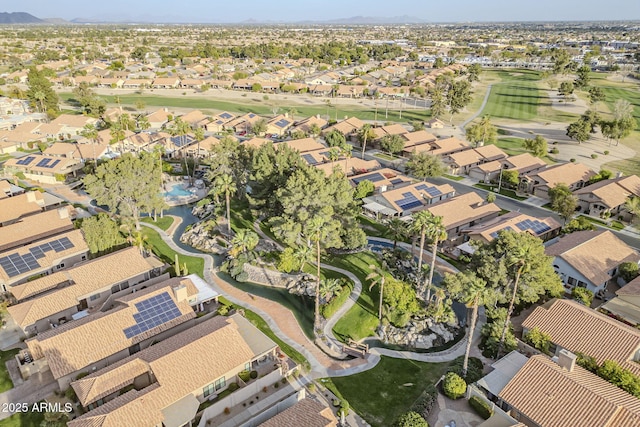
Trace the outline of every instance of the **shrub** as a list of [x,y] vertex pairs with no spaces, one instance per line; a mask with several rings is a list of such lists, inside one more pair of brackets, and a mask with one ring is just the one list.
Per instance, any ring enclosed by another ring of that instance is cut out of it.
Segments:
[[425,419],[429,416],[437,401],[437,391],[434,385],[429,385],[423,392],[414,403],[410,409],[414,412],[416,412],[423,416]]
[[631,262],[625,262],[620,265],[619,269],[619,273],[622,278],[627,282],[629,282],[638,276],[639,270],[637,263]]
[[466,391],[467,385],[463,378],[457,374],[453,372],[448,372],[445,377],[443,384],[443,388],[444,394],[448,397],[452,399],[458,399],[464,396]]
[[415,412],[407,412],[399,417],[397,421],[395,422],[394,427],[428,427],[427,421],[419,414]]
[[551,336],[539,330],[539,328],[535,327],[523,336],[525,342],[531,345],[538,350],[546,354],[549,354],[549,349],[551,340]]
[[309,384],[308,389],[310,393],[315,393],[316,389],[316,385],[314,383],[310,383],[312,384]]
[[592,155],[591,153],[591,158],[594,159],[598,158],[598,155],[594,153]]
[[340,404],[340,408],[338,412],[338,414],[340,417],[343,413],[345,417],[349,414],[349,412],[350,406],[347,400],[343,399],[342,400]]
[[483,400],[476,396],[472,396],[469,400],[469,404],[476,412],[480,416],[485,420],[489,418],[493,415],[493,411],[491,407]]
[[254,370],[250,372],[250,378],[252,379],[256,379],[258,376],[258,372]]
[[572,296],[574,299],[588,307],[590,307],[594,296],[593,292],[585,288],[579,287],[574,287],[572,291]]
[[238,377],[244,381],[244,382],[248,382],[250,378],[250,372],[247,370],[245,370],[238,373]]
[[277,381],[274,385],[274,389],[275,387],[276,389],[279,388],[279,384]]
[[575,163],[576,161],[576,159],[575,158],[571,158],[570,161],[570,162]]
[[559,154],[559,149],[554,147],[551,151],[552,154]]
[[610,152],[607,150],[605,150],[604,153],[604,155],[609,155]]
[[228,390],[231,392],[236,391],[239,387],[240,386],[236,383],[234,382],[230,384],[229,385],[227,389]]
[[334,407],[338,407],[340,404],[340,400],[336,398],[332,400],[332,404]]
[[475,382],[484,376],[483,373],[483,363],[479,358],[470,357],[468,362],[467,375],[463,377],[462,374],[462,369],[464,361],[464,356],[459,356],[461,357],[456,358],[449,367],[449,371],[457,374],[465,380],[468,385]]
[[65,397],[71,401],[76,402],[78,401],[77,395],[72,387],[69,387],[65,392]]

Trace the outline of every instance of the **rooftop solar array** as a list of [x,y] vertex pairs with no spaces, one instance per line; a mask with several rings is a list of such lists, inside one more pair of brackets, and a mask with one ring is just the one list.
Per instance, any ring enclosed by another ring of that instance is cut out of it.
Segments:
[[54,168],[60,161],[59,159],[54,160],[53,158],[44,158],[39,161],[36,165],[36,167],[50,168]]
[[226,112],[219,114],[219,117],[226,119],[232,118],[234,116],[231,114]]
[[404,211],[406,211],[418,207],[422,206],[422,202],[415,197],[412,193],[408,192],[402,194],[403,198],[394,202]]
[[286,126],[291,123],[290,122],[290,121],[286,119],[281,119],[275,123],[275,126],[281,128]]
[[319,163],[312,155],[308,154],[303,154],[302,157],[309,165],[315,165]]
[[194,138],[189,135],[186,135],[182,136],[177,136],[171,137],[171,141],[176,147],[180,147],[187,146],[194,142]]
[[373,174],[364,175],[353,178],[353,182],[357,184],[362,181],[364,180],[368,180],[372,182],[377,182],[385,179],[385,178],[382,174],[378,173],[371,173]]
[[530,230],[536,235],[542,234],[551,230],[551,227],[545,223],[537,220],[526,219],[515,224],[517,228],[522,231],[526,230]]
[[139,311],[133,315],[136,324],[130,327],[124,329],[125,337],[131,338],[176,318],[181,316],[181,312],[172,299],[167,291],[155,296],[154,296],[135,304],[135,308]]
[[18,253],[14,253],[4,257],[0,258],[0,265],[9,277],[13,277],[41,268],[41,266],[37,260],[45,257],[45,252],[51,251],[60,252],[74,247],[73,243],[66,237],[59,239],[36,246],[29,249],[29,253],[22,255]]
[[432,197],[436,197],[442,195],[442,193],[437,187],[433,186],[429,186],[425,184],[421,184],[416,187],[417,190],[421,191],[425,191],[428,195]]
[[16,162],[17,164],[22,165],[28,165],[36,158],[33,156],[29,156],[22,158]]
[[402,179],[398,178],[394,179],[393,178],[390,182],[395,185],[405,182]]

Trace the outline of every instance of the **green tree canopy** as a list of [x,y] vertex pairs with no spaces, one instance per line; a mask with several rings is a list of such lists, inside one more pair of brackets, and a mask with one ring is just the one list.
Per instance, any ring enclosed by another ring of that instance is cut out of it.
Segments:
[[386,135],[381,139],[380,144],[382,149],[392,154],[395,154],[402,151],[404,147],[404,141],[401,136],[396,134]]
[[431,155],[424,152],[412,153],[405,166],[408,173],[420,179],[424,179],[430,177],[435,177],[443,175],[447,169],[440,157]]
[[495,143],[497,140],[497,128],[492,124],[491,124],[489,116],[484,115],[479,122],[471,126],[466,129],[466,138],[472,143],[476,144],[476,146],[482,146],[486,143]]
[[47,78],[44,71],[39,71],[34,67],[30,67],[27,77],[27,84],[28,88],[26,94],[27,98],[32,106],[42,113],[46,113],[51,117],[56,115],[59,111],[59,97],[53,89],[52,84]]
[[548,193],[551,203],[551,208],[561,216],[566,221],[572,217],[578,205],[577,197],[573,195],[571,191],[566,184],[559,183],[548,191]]
[[329,147],[336,147],[344,145],[346,143],[346,139],[344,134],[338,130],[332,130],[332,131],[328,133],[324,136],[326,142]]
[[105,213],[101,213],[97,215],[87,218],[81,220],[81,228],[90,251],[92,254],[107,253],[118,248],[126,243],[126,241],[119,230],[118,224]]
[[404,414],[400,416],[394,425],[394,427],[429,427],[427,422],[421,415],[416,412],[411,411]]
[[536,137],[532,139],[525,139],[523,144],[525,149],[532,152],[533,155],[537,157],[543,157],[547,155],[548,149],[548,145],[546,139],[540,135],[536,135]]

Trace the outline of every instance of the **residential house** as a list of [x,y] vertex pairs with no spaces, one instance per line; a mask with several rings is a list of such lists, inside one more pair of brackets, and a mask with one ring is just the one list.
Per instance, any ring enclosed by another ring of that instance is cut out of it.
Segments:
[[574,353],[580,352],[595,359],[596,363],[600,364],[607,360],[615,361],[622,367],[629,370],[636,375],[640,375],[640,331],[597,311],[583,305],[577,301],[564,299],[553,299],[542,306],[536,307],[532,313],[522,322],[523,334],[535,328],[550,336],[551,346],[551,352],[558,355],[561,350],[565,349]]
[[333,90],[333,86],[329,84],[309,84],[309,93],[315,96],[329,96],[332,94]]
[[[68,423],[70,427],[86,427],[98,425],[129,426],[134,427],[181,426],[190,424],[202,403],[220,396],[220,403],[206,410],[202,417],[216,417],[234,400],[221,394],[233,383],[246,384],[237,374],[246,370],[262,369],[265,373],[265,380],[259,382],[267,386],[280,379],[278,364],[278,349],[275,343],[239,314],[228,317],[217,316],[160,342],[110,366],[72,383],[80,402],[89,411]],[[244,394],[261,392],[250,384],[232,393]],[[130,391],[118,393],[125,388]]]
[[527,232],[545,241],[557,236],[560,232],[562,226],[556,220],[551,217],[541,218],[533,217],[519,212],[513,211],[487,221],[480,223],[460,231],[469,239],[478,241],[482,243],[489,243],[498,237],[499,232],[506,230],[518,232]]
[[445,123],[441,120],[437,118],[434,118],[425,123],[425,124],[428,128],[433,129],[442,129],[445,127]]
[[143,283],[153,278],[160,276],[164,263],[153,256],[143,257],[138,248],[130,247],[54,273],[13,287],[9,290],[18,302],[6,309],[19,327],[28,334],[46,331],[55,325],[71,321],[74,314],[87,309],[98,309],[110,300],[148,285]]
[[196,315],[189,302],[198,293],[198,289],[187,279],[177,277],[153,285],[134,293],[130,293],[114,300],[113,307],[106,311],[98,311],[41,333],[26,341],[30,358],[37,367],[22,370],[23,376],[29,376],[39,372],[51,371],[61,390],[66,390],[78,374],[92,372],[113,364],[129,356],[190,327],[194,326]]
[[131,78],[124,81],[122,88],[125,89],[141,89],[148,88],[152,87],[153,80],[149,79],[139,78]]
[[287,131],[294,123],[292,119],[288,117],[288,114],[281,114],[271,119],[267,123],[266,133],[282,137]]
[[344,135],[348,138],[354,135],[364,126],[364,122],[359,119],[354,117],[350,117],[333,125],[323,129],[322,134],[324,136],[334,130],[340,131]]
[[450,184],[437,185],[426,182],[418,182],[420,183],[411,184],[372,195],[363,199],[363,209],[378,218],[382,215],[386,217],[406,217],[417,211],[423,210],[428,206],[441,201],[455,196],[455,190]]
[[606,230],[588,231],[575,232],[562,237],[557,241],[547,246],[545,250],[546,254],[554,257],[553,264],[555,271],[560,277],[568,293],[575,286],[587,288],[595,294],[605,291],[608,283],[618,272],[619,265],[624,262],[640,262],[640,254],[621,240],[610,231]]
[[7,160],[4,165],[5,169],[9,171],[22,172],[26,178],[37,182],[49,184],[57,184],[71,176],[76,176],[76,172],[82,169],[84,165],[83,161],[70,158],[59,158],[35,154],[31,154],[21,158],[12,158]]
[[154,130],[158,130],[164,127],[169,121],[171,115],[165,107],[147,115],[146,117],[150,125],[150,129]]
[[209,122],[209,117],[199,110],[193,110],[188,113],[179,117],[182,121],[189,124],[192,128],[203,127]]
[[640,197],[640,178],[635,175],[603,180],[574,191],[574,195],[578,197],[578,201],[582,212],[594,216],[601,216],[607,213],[611,216],[621,216],[626,220],[630,220],[632,216],[625,207],[627,200],[632,197]]
[[246,140],[242,142],[242,145],[251,148],[258,148],[264,144],[269,143],[273,143],[273,141],[267,138],[253,137],[253,138]]
[[515,349],[503,357],[491,364],[492,371],[476,382],[475,384],[485,395],[489,400],[494,401],[499,400],[499,395],[504,388],[527,362],[530,359]]
[[17,222],[27,216],[44,211],[45,205],[43,194],[38,191],[31,191],[8,198],[0,198],[0,228]]
[[11,197],[25,193],[25,190],[23,188],[13,184],[7,180],[0,180],[0,199]]
[[[71,206],[64,206],[57,209],[40,212],[25,216],[10,224],[0,227],[0,251],[4,251],[33,243],[33,242],[71,230],[74,228],[71,218]],[[7,181],[0,181],[0,183]]]
[[62,125],[61,133],[72,135],[77,135],[83,130],[84,126],[89,125],[95,126],[99,119],[83,115],[76,115],[62,114],[50,122],[50,124],[55,125]]
[[523,153],[518,155],[509,157],[502,162],[504,168],[508,170],[514,170],[518,172],[519,176],[530,174],[534,173],[546,168],[547,164],[539,158],[535,157],[529,153]]
[[391,125],[387,125],[373,128],[373,132],[376,134],[375,140],[379,140],[388,135],[402,135],[410,133],[406,128],[399,124],[393,124]]
[[564,350],[555,361],[543,355],[532,356],[506,386],[502,390],[499,396],[512,417],[530,427],[573,426],[603,426],[630,427],[640,425],[640,400],[576,364],[576,356]]
[[220,143],[220,139],[210,136],[201,141],[197,141],[193,144],[186,147],[185,152],[189,157],[193,157],[204,158],[209,157],[212,155],[211,151],[214,146]]
[[234,132],[244,134],[252,132],[252,126],[257,122],[263,118],[258,115],[253,113],[248,113],[242,116],[237,117],[229,121],[223,125],[223,129],[232,129]]
[[306,134],[311,134],[311,128],[315,125],[321,130],[326,126],[328,122],[318,116],[312,116],[303,120],[296,122],[294,126],[290,129],[291,133],[298,132],[303,132]]
[[[359,175],[380,168],[380,164],[375,160],[363,160],[359,158],[342,158],[334,163],[328,162],[312,164],[318,169],[322,170],[328,176],[332,174],[336,168],[347,176]],[[314,152],[310,152],[309,154]]]
[[204,125],[206,131],[211,132],[220,133],[225,129],[224,125],[236,117],[236,116],[232,114],[225,111],[216,115],[212,117],[210,121]]
[[49,146],[43,153],[45,155],[51,157],[71,159],[78,160],[83,162],[87,160],[87,159],[96,160],[106,156],[110,151],[110,147],[108,143],[100,143],[88,142],[80,144],[81,143],[70,143],[56,142]]
[[443,156],[461,151],[467,150],[470,146],[464,141],[454,137],[439,139],[434,141],[418,145],[409,146],[403,150],[403,156],[408,157],[415,153],[426,153],[435,156]]
[[433,205],[428,206],[426,209],[436,216],[441,216],[443,219],[443,223],[448,235],[447,239],[450,243],[455,245],[463,236],[461,230],[471,227],[478,223],[489,220],[496,217],[500,214],[501,210],[495,203],[488,203],[475,192],[471,192],[443,200]]
[[640,275],[616,291],[616,296],[598,308],[603,310],[622,322],[638,328],[640,324]]
[[414,146],[423,144],[432,143],[436,141],[437,137],[431,134],[424,130],[409,132],[401,135],[405,141],[403,150],[410,150],[410,148]]
[[548,191],[561,183],[568,186],[571,191],[574,191],[584,187],[591,177],[596,173],[584,165],[579,163],[566,163],[564,164],[550,166],[540,171],[521,176],[519,186],[520,190],[530,193],[543,198],[549,198]]
[[[275,143],[274,145],[277,149],[282,146],[286,146],[301,153],[305,153],[319,150],[323,150],[328,151],[328,148],[314,139],[309,137],[301,139],[284,141],[283,142]],[[310,160],[305,159],[309,164]],[[325,158],[329,158],[325,156]]]
[[181,88],[190,89],[200,89],[205,82],[205,80],[199,79],[187,78],[180,80],[180,86]]
[[[31,279],[67,268],[87,259],[89,251],[81,230],[71,230],[60,234],[42,239],[21,247],[15,247],[0,252],[0,287],[3,292],[14,292],[15,287]],[[16,223],[1,229],[12,229]]]
[[176,77],[168,77],[164,78],[155,78],[150,86],[155,89],[174,89],[179,87],[180,83],[180,79]]
[[456,175],[467,175],[473,167],[486,163],[505,159],[509,156],[495,145],[487,145],[475,148],[472,148],[443,156],[443,162],[449,166],[451,174]]
[[406,186],[412,182],[412,179],[394,170],[387,168],[383,168],[371,172],[351,177],[350,180],[351,184],[355,187],[362,181],[366,180],[373,183],[376,192],[381,193],[396,188]]
[[305,398],[266,421],[258,425],[258,427],[289,427],[294,426],[317,427],[337,427],[339,424],[331,409],[316,400]]

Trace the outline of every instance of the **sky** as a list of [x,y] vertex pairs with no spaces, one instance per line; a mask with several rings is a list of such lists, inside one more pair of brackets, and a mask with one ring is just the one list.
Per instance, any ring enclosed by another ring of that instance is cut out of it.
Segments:
[[292,22],[306,20],[318,21],[363,16],[373,17],[412,16],[430,22],[540,21],[628,20],[640,20],[640,0],[428,0],[366,0],[362,1],[340,0],[243,0],[239,2],[216,0],[112,0],[106,1],[78,0],[21,0],[0,6],[0,12],[27,12],[39,18],[62,18],[68,20],[79,18],[101,19],[111,21],[128,20],[154,22],[218,23],[231,22],[241,22],[250,19],[265,21]]

